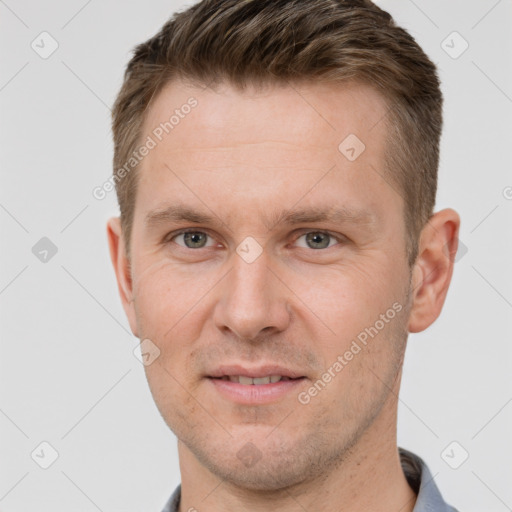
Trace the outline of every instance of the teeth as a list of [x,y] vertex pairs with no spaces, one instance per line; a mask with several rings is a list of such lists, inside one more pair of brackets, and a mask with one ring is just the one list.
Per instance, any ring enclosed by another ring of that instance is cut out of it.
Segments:
[[253,379],[249,377],[241,376],[239,376],[239,383],[244,385],[248,385],[253,384]]
[[253,378],[253,384],[257,385],[264,384],[269,384],[270,382],[270,376],[266,376],[268,377],[257,378]]
[[284,377],[277,375],[268,376],[259,378],[252,378],[245,376],[235,376],[231,375],[229,376],[225,376],[221,379],[225,380],[229,380],[230,382],[239,383],[245,385],[259,385],[279,382],[281,380],[289,380],[289,377]]

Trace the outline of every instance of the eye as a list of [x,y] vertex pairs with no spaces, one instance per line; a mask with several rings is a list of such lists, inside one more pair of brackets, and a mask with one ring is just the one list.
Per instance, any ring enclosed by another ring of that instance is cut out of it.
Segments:
[[[181,238],[183,239],[183,243],[176,242],[177,244],[186,248],[193,249],[200,249],[209,246],[206,243],[207,239],[210,235],[204,232],[200,231],[189,230],[185,230],[173,235],[168,241],[175,241]],[[210,246],[214,244],[213,240]]]
[[[320,231],[311,231],[300,236],[295,240],[297,241],[305,237],[306,246],[302,245],[302,247],[313,249],[323,249],[328,248],[341,242],[341,238],[337,237],[332,234],[328,232]],[[330,242],[336,242],[332,244]]]

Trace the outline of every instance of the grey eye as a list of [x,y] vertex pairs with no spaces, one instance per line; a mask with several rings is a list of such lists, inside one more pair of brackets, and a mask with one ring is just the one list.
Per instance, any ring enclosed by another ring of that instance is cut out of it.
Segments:
[[206,247],[206,243],[208,236],[206,233],[198,231],[189,231],[191,232],[186,232],[179,234],[174,237],[175,240],[179,238],[179,237],[183,237],[184,244],[179,243],[178,245],[183,245],[187,248],[201,248]]
[[305,234],[298,238],[298,241],[305,236],[307,248],[316,249],[322,249],[326,248],[330,246],[330,242],[332,241],[336,242],[333,236],[328,233],[324,232],[310,232]]

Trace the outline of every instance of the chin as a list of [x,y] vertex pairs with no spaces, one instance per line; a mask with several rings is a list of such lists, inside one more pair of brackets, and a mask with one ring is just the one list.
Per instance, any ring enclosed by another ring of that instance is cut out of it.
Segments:
[[[322,442],[313,442],[303,439],[297,440],[290,446],[290,438],[286,436],[277,436],[273,433],[274,439],[270,440],[267,431],[264,436],[259,437],[253,442],[240,442],[236,436],[227,443],[214,446],[206,446],[202,443],[194,446],[188,445],[189,450],[195,455],[196,459],[214,475],[232,485],[237,487],[256,492],[283,492],[288,489],[312,480],[324,473],[339,462],[339,454]],[[328,451],[324,452],[327,447]]]

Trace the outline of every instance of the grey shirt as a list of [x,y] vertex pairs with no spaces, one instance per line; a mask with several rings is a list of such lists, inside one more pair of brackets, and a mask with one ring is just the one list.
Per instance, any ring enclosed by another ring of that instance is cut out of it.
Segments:
[[[399,451],[402,468],[409,484],[417,495],[417,497],[413,512],[457,512],[457,510],[446,503],[443,499],[426,464],[420,457],[409,451],[399,447]],[[161,512],[178,512],[181,492],[181,486],[179,484]]]

